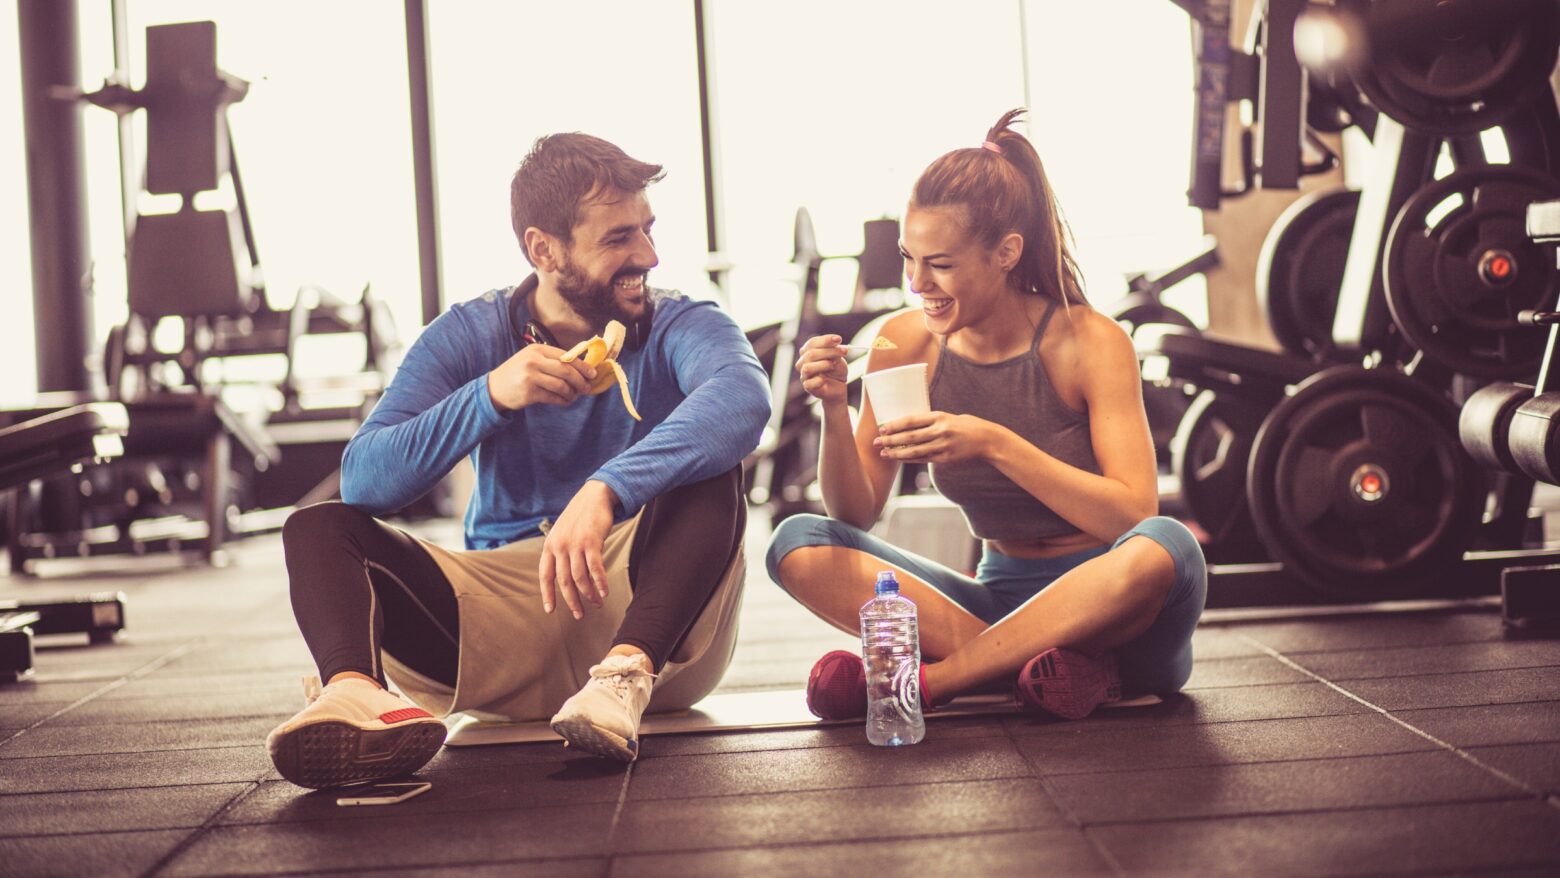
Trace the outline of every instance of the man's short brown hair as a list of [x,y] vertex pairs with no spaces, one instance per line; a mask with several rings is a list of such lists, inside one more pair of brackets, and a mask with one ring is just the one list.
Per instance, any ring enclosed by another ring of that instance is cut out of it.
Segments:
[[614,190],[635,194],[665,176],[662,166],[633,159],[612,143],[590,135],[576,132],[547,135],[537,139],[513,176],[511,184],[511,215],[514,232],[528,261],[530,256],[525,247],[524,235],[526,228],[535,227],[568,243],[582,207],[595,193]]

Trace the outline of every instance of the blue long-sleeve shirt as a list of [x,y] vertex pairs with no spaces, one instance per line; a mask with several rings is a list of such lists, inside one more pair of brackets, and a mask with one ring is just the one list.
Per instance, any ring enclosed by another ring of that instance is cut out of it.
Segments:
[[391,384],[345,449],[341,475],[341,499],[372,514],[385,514],[409,504],[435,485],[462,457],[471,456],[476,472],[475,490],[465,518],[466,547],[485,550],[539,534],[542,521],[555,519],[586,480],[602,480],[619,498],[616,520],[624,520],[664,491],[730,470],[757,446],[770,412],[768,381],[743,332],[715,303],[691,300],[678,293],[652,289],[655,310],[648,336],[638,350],[623,349],[619,356],[643,422],[629,417],[617,388],[561,406],[538,404],[505,414],[496,409],[487,390],[487,374],[519,350],[519,330],[529,318],[523,297],[511,307],[512,287],[455,305],[428,326],[405,356]]

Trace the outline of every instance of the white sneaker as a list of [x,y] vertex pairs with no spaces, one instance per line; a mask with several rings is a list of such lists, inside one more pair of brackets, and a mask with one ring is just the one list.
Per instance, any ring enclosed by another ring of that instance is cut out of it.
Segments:
[[565,743],[602,756],[625,762],[633,762],[638,756],[638,732],[641,716],[650,699],[655,675],[647,670],[643,659],[637,656],[616,655],[589,669],[591,678],[580,691],[567,700],[551,721],[551,729],[565,739]]
[[424,766],[441,748],[447,732],[442,722],[427,712],[363,679],[349,678],[321,688],[319,678],[311,676],[302,678],[308,706],[268,734],[267,744],[273,763],[284,779],[308,788],[334,787],[409,774]]

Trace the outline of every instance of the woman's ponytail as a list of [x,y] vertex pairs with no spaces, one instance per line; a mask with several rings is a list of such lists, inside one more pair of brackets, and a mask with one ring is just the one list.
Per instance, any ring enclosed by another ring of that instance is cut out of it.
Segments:
[[1086,303],[1080,272],[1070,249],[1070,234],[1038,155],[1030,141],[1012,128],[1025,111],[1019,108],[1003,114],[987,132],[982,146],[955,150],[940,157],[925,170],[913,189],[912,204],[923,208],[962,206],[970,234],[992,248],[1008,233],[1017,232],[1025,240],[1022,256],[1010,275],[1018,291],[1046,296],[1068,305]]

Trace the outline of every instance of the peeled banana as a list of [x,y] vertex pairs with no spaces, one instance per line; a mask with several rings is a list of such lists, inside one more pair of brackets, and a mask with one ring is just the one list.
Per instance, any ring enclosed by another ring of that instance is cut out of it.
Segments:
[[602,334],[583,341],[568,351],[560,358],[561,362],[570,363],[577,359],[583,359],[586,364],[595,368],[598,372],[587,391],[593,395],[600,394],[616,384],[620,387],[625,408],[635,420],[642,420],[633,404],[626,374],[616,360],[625,340],[626,328],[618,321],[612,320],[607,323]]

